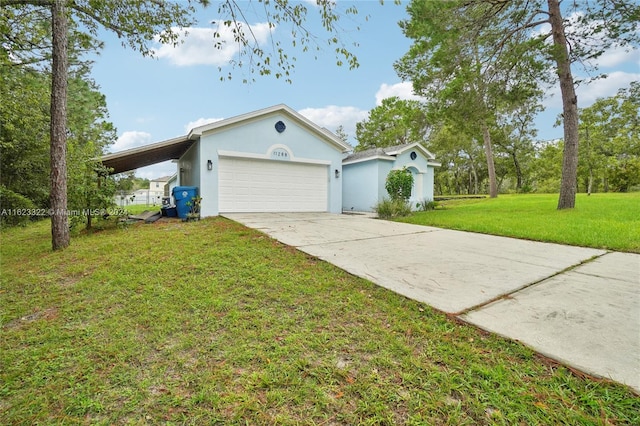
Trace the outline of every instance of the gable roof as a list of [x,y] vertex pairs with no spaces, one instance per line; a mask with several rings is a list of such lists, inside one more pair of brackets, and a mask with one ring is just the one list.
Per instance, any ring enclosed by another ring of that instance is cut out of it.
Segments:
[[167,182],[173,177],[171,176],[165,176],[154,179],[151,179],[150,182]]
[[100,159],[105,166],[112,169],[111,174],[124,172],[169,160],[179,159],[203,134],[212,133],[216,131],[272,114],[280,113],[284,114],[344,154],[353,148],[327,129],[320,127],[289,107],[283,104],[279,104],[270,107],[215,122],[194,128],[186,135],[147,145],[118,152],[104,155]]
[[343,165],[357,162],[368,161],[378,159],[393,161],[397,158],[397,156],[409,150],[413,150],[421,152],[428,160],[428,164],[436,166],[440,166],[440,164],[432,160],[435,160],[435,155],[428,151],[422,144],[416,142],[414,143],[405,144],[379,148],[373,148],[366,150],[353,153],[343,159]]
[[320,127],[299,113],[284,104],[280,104],[229,118],[200,126],[192,129],[188,135],[188,139],[199,139],[202,135],[213,133],[219,130],[277,113],[282,113],[316,135],[344,153],[349,151],[353,148],[349,144],[343,141],[327,129]]

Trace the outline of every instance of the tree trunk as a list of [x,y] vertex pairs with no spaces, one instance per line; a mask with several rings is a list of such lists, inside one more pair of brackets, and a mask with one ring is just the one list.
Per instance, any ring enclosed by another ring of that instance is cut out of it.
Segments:
[[516,185],[516,189],[518,193],[522,190],[523,182],[523,176],[521,167],[519,162],[517,158],[515,149],[511,152],[512,160],[513,160],[516,173],[517,182]]
[[494,159],[492,150],[491,139],[488,126],[484,122],[482,126],[484,147],[487,164],[488,175],[489,179],[489,190],[490,198],[496,198],[498,195],[496,175],[495,170]]
[[52,74],[50,120],[50,160],[51,171],[50,178],[51,182],[50,205],[52,212],[51,219],[52,247],[54,251],[66,248],[70,242],[70,238],[67,213],[66,127],[67,115],[67,71],[68,67],[67,52],[67,20],[65,4],[65,0],[55,0],[52,5]]
[[554,46],[554,52],[561,89],[563,109],[564,145],[561,186],[557,209],[575,208],[577,181],[578,147],[579,143],[578,130],[578,108],[568,49],[568,44],[564,32],[564,26],[559,4],[559,0],[547,0],[549,9],[549,17],[552,31]]
[[[468,154],[470,161],[470,168],[471,173],[469,181],[468,194],[472,194],[477,195],[478,193],[478,175],[477,170],[475,165],[475,161],[474,157],[470,154]],[[471,175],[473,178],[473,185],[472,187],[472,182]]]

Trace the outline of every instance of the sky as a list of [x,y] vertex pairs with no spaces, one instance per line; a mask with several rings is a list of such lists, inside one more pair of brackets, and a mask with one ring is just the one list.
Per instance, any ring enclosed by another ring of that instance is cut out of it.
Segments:
[[[214,47],[212,33],[216,26],[210,23],[220,18],[215,5],[197,12],[198,21],[178,48],[155,44],[156,58],[150,58],[123,46],[113,33],[101,32],[98,37],[106,44],[99,54],[94,57],[92,76],[106,98],[111,121],[116,126],[118,139],[108,152],[116,152],[184,135],[197,126],[283,103],[320,126],[334,131],[341,125],[355,145],[355,124],[367,118],[369,111],[379,105],[384,98],[395,96],[405,99],[417,99],[412,93],[411,82],[401,81],[392,65],[405,54],[411,45],[411,40],[404,37],[397,22],[408,18],[405,3],[398,5],[388,0],[382,6],[377,0],[341,1],[337,5],[343,10],[352,5],[357,6],[358,14],[341,20],[342,40],[358,58],[360,67],[350,71],[347,65],[337,66],[334,51],[322,41],[326,36],[315,17],[315,6],[309,2],[308,28],[320,38],[320,52],[302,52],[285,43],[291,28],[285,24],[275,28],[275,37],[282,38],[288,54],[296,58],[291,84],[271,76],[253,76],[243,69],[230,67],[229,60],[238,59],[237,50],[231,46],[221,50]],[[588,107],[598,98],[611,96],[631,82],[640,80],[640,52],[613,48],[598,60],[599,70],[610,76],[577,88],[580,108]],[[539,140],[562,138],[562,128],[553,126],[562,108],[558,85],[548,89],[544,103],[545,110],[536,121]],[[136,176],[150,179],[175,174],[175,166],[170,161],[136,170]],[[263,17],[247,13],[247,20],[259,39],[269,40]],[[232,74],[231,81],[220,81],[220,75]],[[255,82],[243,83],[243,78],[255,78]]]

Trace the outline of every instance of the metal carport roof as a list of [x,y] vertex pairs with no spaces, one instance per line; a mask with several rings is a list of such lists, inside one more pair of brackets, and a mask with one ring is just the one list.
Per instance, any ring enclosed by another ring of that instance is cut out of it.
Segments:
[[101,160],[104,166],[111,169],[110,174],[114,174],[128,171],[169,160],[179,159],[191,146],[196,141],[188,138],[186,135],[156,143],[115,153],[102,156]]

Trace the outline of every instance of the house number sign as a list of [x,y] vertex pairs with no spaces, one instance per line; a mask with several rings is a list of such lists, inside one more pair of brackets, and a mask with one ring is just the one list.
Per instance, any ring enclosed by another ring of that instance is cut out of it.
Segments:
[[271,153],[271,157],[272,159],[283,160],[289,160],[290,156],[288,151],[282,148],[275,148]]

